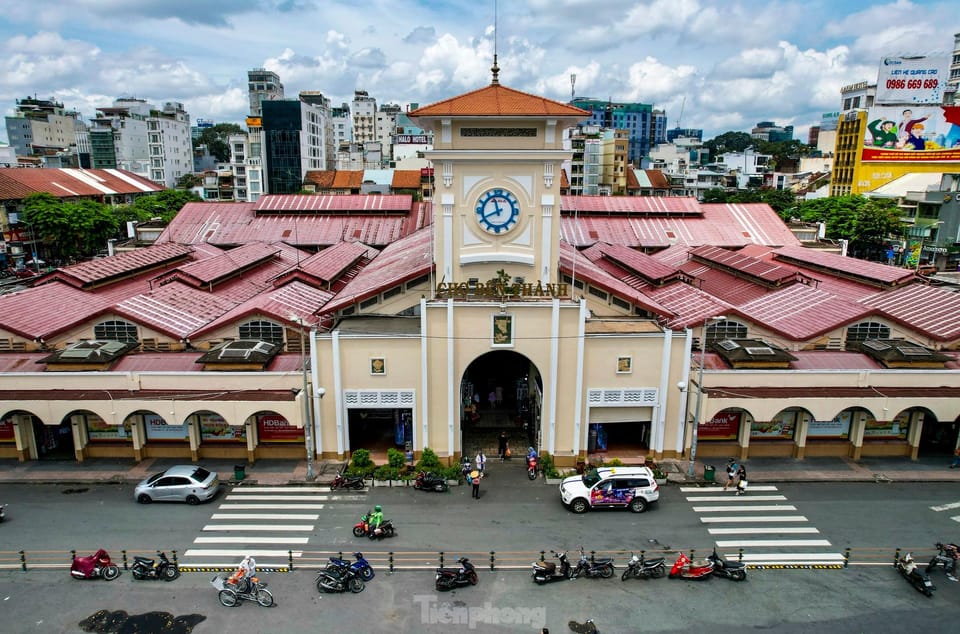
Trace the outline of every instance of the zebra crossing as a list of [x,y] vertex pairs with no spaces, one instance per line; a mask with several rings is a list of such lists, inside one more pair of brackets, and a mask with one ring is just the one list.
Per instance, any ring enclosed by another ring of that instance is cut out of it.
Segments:
[[[946,504],[933,506],[929,507],[933,512],[955,511],[960,510],[960,502],[953,502]],[[948,518],[954,521],[960,523],[960,515],[953,515]]]
[[333,493],[326,487],[284,486],[236,486],[215,502],[218,506],[193,542],[179,559],[182,568],[213,569],[231,568],[246,555],[252,555],[262,569],[281,568],[288,566],[291,553],[294,559],[301,557],[308,546],[321,513],[329,511],[334,504],[347,506],[365,501],[367,495]]
[[747,495],[737,496],[734,491],[724,490],[720,487],[681,487],[681,492],[686,495],[686,500],[694,504],[693,511],[699,515],[700,522],[708,527],[709,534],[716,539],[715,546],[726,558],[735,559],[742,557],[742,561],[751,566],[831,566],[843,564],[844,556],[842,552],[831,552],[829,540],[818,537],[819,529],[807,525],[808,519],[798,511],[774,485],[750,485]]

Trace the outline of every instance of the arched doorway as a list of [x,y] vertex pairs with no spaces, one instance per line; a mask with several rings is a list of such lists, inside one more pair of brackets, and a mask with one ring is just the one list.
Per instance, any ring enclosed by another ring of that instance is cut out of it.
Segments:
[[922,425],[919,442],[918,457],[929,456],[944,457],[952,455],[958,444],[958,435],[960,435],[960,424],[959,420],[947,421],[938,421],[931,411],[921,408],[911,408],[898,414],[899,418],[910,420],[918,416],[922,416]]
[[57,425],[46,425],[38,418],[33,416],[32,421],[38,460],[76,460],[75,447],[71,424],[69,418]]
[[514,351],[496,350],[477,357],[465,370],[460,387],[461,451],[464,455],[473,457],[480,448],[490,457],[497,456],[498,438],[502,432],[506,433],[511,451],[515,455],[522,455],[529,445],[541,450],[540,410],[543,399],[543,380],[537,367],[525,356]]

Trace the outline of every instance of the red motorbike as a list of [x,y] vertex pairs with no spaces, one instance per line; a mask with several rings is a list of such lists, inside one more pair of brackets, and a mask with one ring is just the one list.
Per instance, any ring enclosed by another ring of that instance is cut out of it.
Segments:
[[372,539],[387,537],[392,537],[395,533],[395,529],[392,523],[392,520],[386,519],[382,521],[377,531],[371,532],[369,522],[370,512],[361,516],[360,520],[353,528],[353,533],[355,537],[361,537],[366,536]]
[[364,488],[364,481],[363,476],[351,476],[345,475],[341,470],[335,477],[330,486],[330,490],[345,489],[360,489]]
[[678,558],[674,564],[668,576],[672,579],[680,578],[697,580],[710,578],[714,568],[713,562],[709,559],[691,560],[686,554],[681,552]]
[[528,456],[527,461],[528,468],[527,472],[529,480],[536,480],[538,473],[538,456]]
[[94,555],[83,557],[75,557],[72,562],[70,572],[72,577],[76,579],[83,579],[102,578],[109,581],[120,577],[120,570],[118,566],[113,563],[108,553],[104,550],[100,548]]

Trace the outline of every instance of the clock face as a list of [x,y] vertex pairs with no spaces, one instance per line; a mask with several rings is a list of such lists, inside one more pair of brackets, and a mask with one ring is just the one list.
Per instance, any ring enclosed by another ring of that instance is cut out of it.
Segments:
[[517,223],[520,211],[517,198],[509,191],[497,188],[486,191],[479,197],[476,206],[476,212],[478,221],[483,228],[490,233],[497,234],[502,234],[512,229]]

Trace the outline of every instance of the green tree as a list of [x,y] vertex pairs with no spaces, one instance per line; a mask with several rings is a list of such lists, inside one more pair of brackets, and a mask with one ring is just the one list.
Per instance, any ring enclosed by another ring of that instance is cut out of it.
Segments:
[[801,202],[798,209],[799,218],[806,222],[825,222],[825,238],[837,240],[843,239],[849,241],[849,252],[852,256],[881,261],[885,259],[884,255],[886,244],[902,235],[903,225],[900,219],[900,213],[895,202],[891,200],[868,199],[860,195],[847,195],[839,197],[830,197]]
[[769,188],[760,190],[761,196],[761,201],[767,204],[784,219],[789,219],[792,211],[796,208],[798,204],[796,196],[792,191]]
[[119,221],[111,208],[105,204],[90,200],[82,200],[74,202],[64,202],[49,194],[43,193],[28,196],[24,199],[23,218],[43,246],[42,250],[44,254],[55,259],[67,259],[92,255],[106,246],[108,240],[116,236]]
[[184,174],[177,179],[176,186],[179,189],[190,189],[202,183],[201,177],[193,173],[189,172]]
[[712,160],[716,160],[721,154],[728,152],[742,152],[747,148],[756,144],[756,140],[751,137],[749,133],[744,132],[728,131],[714,138],[704,142],[703,145],[710,150],[710,155]]
[[244,132],[239,125],[231,123],[220,123],[209,128],[205,128],[197,138],[193,139],[193,147],[196,148],[202,145],[206,146],[209,153],[221,162],[228,162],[230,155],[230,150],[228,142],[228,137],[233,134],[238,134]]
[[702,196],[702,203],[725,203],[730,202],[730,193],[721,188],[712,188],[705,191]]
[[189,202],[199,202],[203,200],[192,192],[178,189],[166,189],[159,192],[137,198],[130,208],[134,217],[127,219],[145,222],[158,217],[164,222],[170,222],[183,206]]

